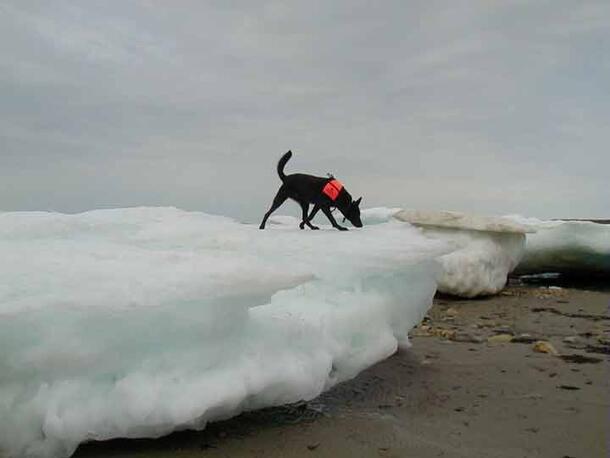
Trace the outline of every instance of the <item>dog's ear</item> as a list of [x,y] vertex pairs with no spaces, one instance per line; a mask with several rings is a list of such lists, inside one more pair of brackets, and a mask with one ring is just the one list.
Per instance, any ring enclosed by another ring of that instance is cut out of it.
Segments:
[[355,206],[359,206],[362,200],[362,197],[361,197],[357,199],[354,203]]

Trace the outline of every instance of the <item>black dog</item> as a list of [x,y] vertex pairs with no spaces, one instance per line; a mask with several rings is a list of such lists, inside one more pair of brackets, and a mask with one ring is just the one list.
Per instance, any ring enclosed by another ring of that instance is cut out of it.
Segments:
[[[353,201],[351,196],[345,189],[341,183],[332,176],[325,178],[304,174],[298,174],[284,175],[284,166],[292,156],[292,152],[288,150],[279,161],[277,167],[278,174],[283,183],[276,195],[270,208],[264,217],[259,227],[264,230],[268,217],[289,198],[295,200],[302,207],[302,221],[299,226],[303,230],[305,225],[314,230],[320,229],[310,223],[319,210],[323,211],[334,227],[339,230],[349,230],[337,223],[332,214],[331,208],[337,208],[344,216],[344,222],[346,218],[356,227],[362,227],[359,205],[363,198]],[[310,203],[314,205],[312,212],[308,215]]]

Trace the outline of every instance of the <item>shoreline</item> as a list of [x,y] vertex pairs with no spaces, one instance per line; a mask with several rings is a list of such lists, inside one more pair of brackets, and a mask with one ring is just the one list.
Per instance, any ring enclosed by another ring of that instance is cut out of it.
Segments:
[[[591,291],[553,286],[511,285],[497,296],[468,300],[437,297],[425,321],[411,332],[412,348],[397,353],[311,401],[245,413],[228,420],[210,424],[202,431],[183,431],[157,439],[120,439],[82,444],[74,457],[258,457],[350,457],[354,456],[415,457],[606,457],[608,452],[607,412],[610,407],[609,352],[610,320],[608,313],[610,295],[606,288]],[[539,346],[544,353],[534,350],[537,341],[549,342],[550,346]]]

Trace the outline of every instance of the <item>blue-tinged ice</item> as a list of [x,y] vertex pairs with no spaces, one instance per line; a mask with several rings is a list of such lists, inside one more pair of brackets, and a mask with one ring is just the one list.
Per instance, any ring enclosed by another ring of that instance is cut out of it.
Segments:
[[438,278],[438,290],[444,293],[469,298],[484,295],[498,294],[505,286],[509,275],[519,262],[524,252],[526,232],[531,230],[508,218],[478,215],[449,211],[431,211],[380,207],[362,210],[362,219],[365,224],[374,224],[394,219],[412,224],[420,229],[423,235],[431,239],[443,241],[452,247],[452,251],[439,257],[438,260],[441,265],[441,273]]
[[508,217],[537,231],[527,235],[525,255],[515,271],[522,274],[533,274],[549,272],[577,275],[593,275],[610,276],[610,225],[586,221],[542,220],[514,215]]
[[265,232],[227,218],[169,208],[137,208],[93,211],[76,215],[39,212],[0,212],[0,456],[69,456],[82,441],[120,437],[155,437],[183,428],[203,428],[207,421],[226,418],[247,410],[311,398],[393,353],[399,344],[407,344],[407,332],[420,321],[431,304],[439,268],[436,258],[449,250],[443,242],[427,239],[409,224],[391,221],[344,233],[325,226],[321,231],[301,231],[293,224],[270,224]]

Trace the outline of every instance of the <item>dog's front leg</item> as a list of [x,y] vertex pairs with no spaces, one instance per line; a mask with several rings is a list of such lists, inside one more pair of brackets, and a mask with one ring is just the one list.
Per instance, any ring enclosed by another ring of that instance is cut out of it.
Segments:
[[339,230],[343,231],[347,231],[349,229],[347,228],[339,225],[334,218],[333,214],[332,213],[328,207],[322,207],[322,210],[329,220],[331,222],[332,226]]

